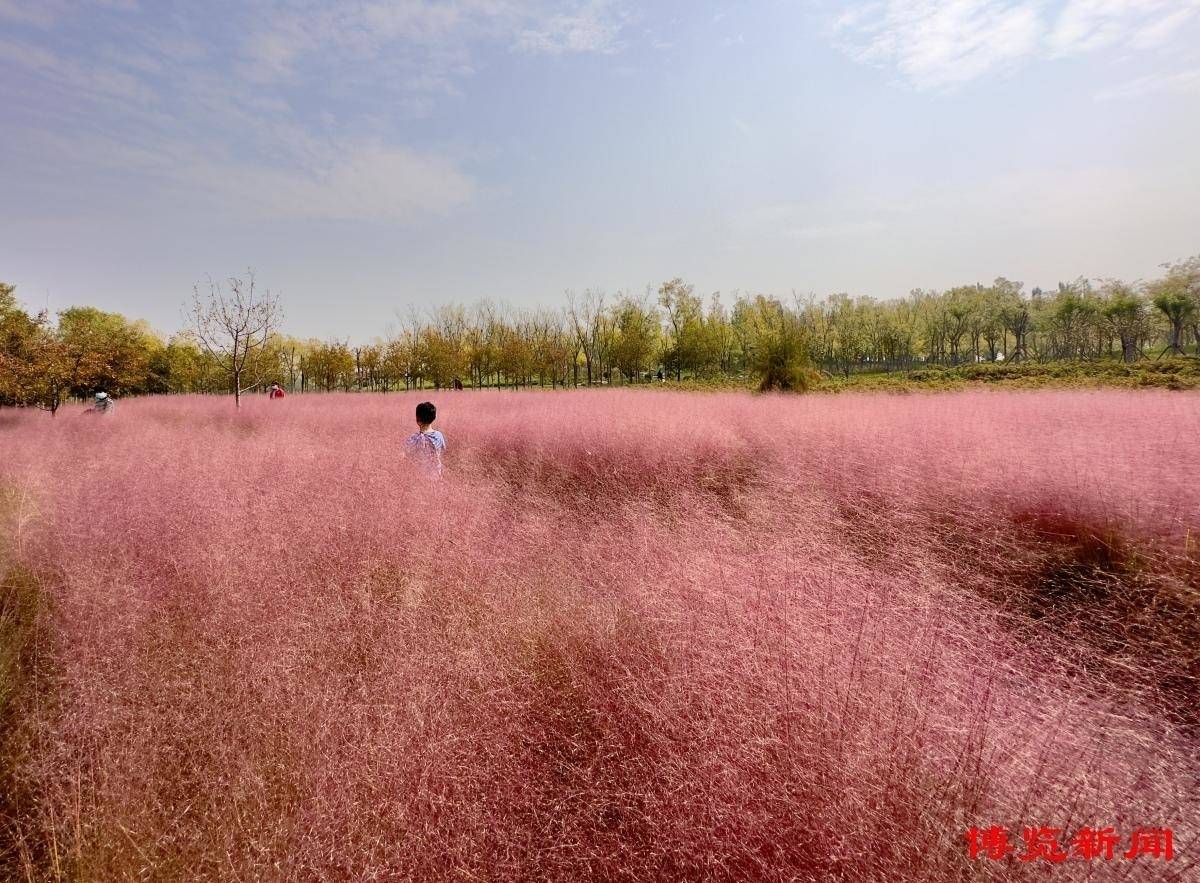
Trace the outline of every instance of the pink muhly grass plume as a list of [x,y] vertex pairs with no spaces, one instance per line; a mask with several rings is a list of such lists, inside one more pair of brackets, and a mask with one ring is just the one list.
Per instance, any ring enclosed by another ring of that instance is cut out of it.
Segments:
[[[53,621],[49,684],[22,723],[28,746],[17,771],[42,797],[20,822],[25,867],[86,879],[802,879],[920,881],[1045,879],[1042,863],[971,863],[962,837],[969,826],[1171,825],[1181,854],[1167,870],[1188,877],[1197,822],[1197,722],[1184,709],[1196,647],[1145,610],[1185,616],[1200,573],[1199,400],[1190,394],[1083,392],[779,398],[603,390],[559,394],[471,392],[435,396],[448,446],[445,480],[431,483],[401,454],[419,396],[296,395],[281,403],[188,397],[124,401],[117,419],[99,422],[21,414],[0,428],[6,535],[18,536],[0,555],[37,575]],[[1054,868],[1057,879],[1082,880],[1130,868],[1075,861]]]

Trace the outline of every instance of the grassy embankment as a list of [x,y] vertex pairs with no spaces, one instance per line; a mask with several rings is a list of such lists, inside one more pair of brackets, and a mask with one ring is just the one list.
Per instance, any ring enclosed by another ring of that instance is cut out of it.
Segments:
[[[932,366],[892,372],[854,372],[849,376],[828,372],[815,373],[810,391],[819,393],[945,391],[979,388],[1022,389],[1164,389],[1178,391],[1200,389],[1200,358],[1188,356],[1183,358],[1147,359],[1129,365],[1115,360],[970,364],[954,367]],[[655,388],[695,391],[715,391],[755,388],[750,378],[685,379],[650,384]]]
[[1157,360],[1145,360],[1130,364],[1114,361],[1084,361],[1016,364],[986,363],[947,367],[931,367],[892,373],[852,374],[850,378],[826,375],[817,389],[832,392],[877,390],[881,391],[948,390],[976,387],[1023,388],[1158,388],[1174,390],[1200,389],[1200,359],[1189,357]]

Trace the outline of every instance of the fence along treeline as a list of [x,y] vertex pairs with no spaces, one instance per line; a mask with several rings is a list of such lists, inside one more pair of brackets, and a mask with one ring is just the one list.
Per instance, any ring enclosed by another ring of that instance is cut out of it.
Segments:
[[[716,292],[705,299],[680,278],[638,296],[594,290],[567,294],[560,308],[512,309],[486,301],[410,312],[397,334],[358,345],[336,340],[302,340],[275,332],[247,370],[258,385],[279,381],[292,391],[389,390],[464,385],[478,387],[573,386],[601,383],[643,383],[656,378],[749,381],[773,388],[803,387],[813,368],[844,375],[989,361],[1133,360],[1194,354],[1200,339],[1200,256],[1164,266],[1164,275],[1147,283],[1078,279],[1048,292],[1005,279],[938,291],[915,290],[903,299],[883,300],[839,294],[822,299],[737,294],[726,304]],[[87,396],[100,387],[117,394],[230,391],[230,378],[187,330],[164,340],[145,323],[88,307],[71,307],[52,317],[23,310],[12,286],[0,285],[0,403],[35,405],[54,411],[67,398]]]

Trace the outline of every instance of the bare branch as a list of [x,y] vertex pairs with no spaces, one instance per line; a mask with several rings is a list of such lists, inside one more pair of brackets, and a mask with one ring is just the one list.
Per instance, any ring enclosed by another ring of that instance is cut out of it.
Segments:
[[[206,280],[208,292],[202,296],[199,285],[194,286],[192,303],[188,316],[191,327],[202,347],[228,377],[238,406],[242,392],[252,389],[261,383],[258,373],[259,361],[282,317],[280,300],[267,289],[259,291],[254,271],[248,268],[246,278],[229,277],[226,291],[209,276]],[[247,372],[252,383],[243,385]]]

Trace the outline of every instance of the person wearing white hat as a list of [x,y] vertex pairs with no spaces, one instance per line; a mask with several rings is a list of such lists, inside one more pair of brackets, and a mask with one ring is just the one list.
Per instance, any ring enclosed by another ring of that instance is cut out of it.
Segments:
[[97,413],[105,415],[113,415],[115,412],[115,402],[105,391],[100,391],[95,394],[94,403],[92,410]]

